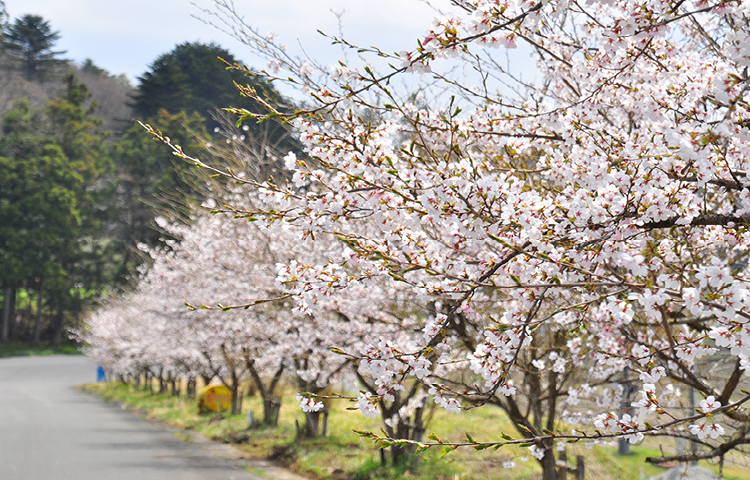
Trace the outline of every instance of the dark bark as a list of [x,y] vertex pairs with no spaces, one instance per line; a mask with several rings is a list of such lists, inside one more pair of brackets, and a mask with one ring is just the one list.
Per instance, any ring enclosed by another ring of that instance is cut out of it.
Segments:
[[[320,419],[322,411],[305,412],[305,424],[304,428],[297,427],[297,438],[315,438],[319,436],[321,431],[320,426]],[[299,391],[305,392],[313,394],[318,394],[323,391],[325,387],[318,386],[318,378],[308,380],[304,380],[298,377],[297,382]],[[309,358],[306,356],[302,356],[294,360],[296,370],[308,370],[309,366]]]
[[241,413],[241,401],[239,380],[235,370],[232,370],[231,378],[232,380],[231,384],[229,387],[232,395],[231,408],[231,415],[237,415]]
[[[546,429],[549,431],[555,431],[556,412],[558,392],[557,393],[558,374],[550,369],[548,372],[548,395],[547,416]],[[545,449],[545,456],[542,460],[543,476],[544,480],[556,480],[557,476],[556,471],[556,463],[554,453],[554,443],[552,439],[548,439],[543,442]]]
[[158,394],[162,394],[166,392],[167,390],[167,384],[165,378],[164,379],[163,369],[160,368],[158,376],[159,386]]
[[194,398],[196,395],[196,379],[193,377],[189,377],[187,381],[186,390],[186,396],[190,398]]
[[15,314],[15,288],[11,287],[5,287],[3,299],[2,318],[2,324],[0,332],[0,341],[5,342],[10,341],[11,329],[11,319]]
[[177,377],[170,374],[169,382],[170,386],[172,395],[175,396],[179,397],[181,392],[181,381],[178,381]]
[[54,325],[54,329],[52,341],[53,345],[60,345],[62,342],[62,335],[63,329],[64,313],[62,307],[58,305],[55,315]]
[[[424,434],[423,415],[423,406],[416,409],[413,420],[409,418],[401,419],[394,433],[396,438],[410,439],[418,442],[422,440]],[[402,448],[391,447],[390,450],[393,465],[406,466],[415,466],[419,458],[414,456],[416,448],[413,444]]]
[[717,400],[721,405],[725,405],[729,403],[729,400],[732,394],[738,385],[744,371],[741,364],[740,358],[737,358],[734,369],[732,374],[725,385],[720,395]]
[[227,354],[224,344],[221,348],[225,363],[230,372],[229,378],[220,375],[220,370],[212,366],[211,367],[214,371],[215,377],[217,377],[220,381],[231,393],[231,405],[230,410],[232,415],[237,415],[241,412],[240,387],[240,377],[239,373],[240,369],[230,360],[230,356]]
[[265,425],[276,427],[278,424],[278,420],[280,411],[281,403],[281,399],[278,397],[272,397],[268,399],[263,399],[263,418],[262,422]]
[[[542,423],[543,409],[543,403],[539,389],[539,371],[532,367],[529,371],[525,380],[529,386],[529,410],[525,414],[520,409],[518,404],[513,397],[494,398],[490,401],[504,410],[508,415],[518,432],[525,438],[532,438],[542,435],[542,425],[554,427],[555,417],[555,412],[547,412],[547,421]],[[538,446],[545,449],[545,455],[539,462],[543,471],[542,480],[556,480],[557,476],[553,444],[552,439],[546,439]],[[557,390],[551,390],[548,395],[555,398],[558,394]],[[548,407],[556,407],[556,401],[548,400]],[[528,418],[533,415],[533,422]],[[553,428],[547,428],[552,432]],[[554,383],[558,383],[555,378]]]
[[266,385],[254,365],[254,360],[246,360],[246,366],[263,401],[263,417],[262,424],[270,426],[277,426],[281,402],[280,398],[275,395],[275,391],[282,376],[285,368],[283,364],[278,367],[270,382]]
[[557,480],[556,463],[553,446],[551,440],[546,440],[543,442],[544,448],[545,446],[544,456],[540,462],[543,470],[542,480]]
[[315,412],[306,412],[305,432],[304,436],[307,438],[317,438],[320,434],[321,431],[320,426],[320,422],[322,411],[317,411]]
[[567,464],[567,450],[563,449],[559,454],[559,458],[560,462],[565,465],[558,468],[557,473],[557,480],[567,480],[568,474],[567,476],[568,471]]
[[17,309],[17,289],[13,286],[10,298],[10,316],[8,320],[9,330],[9,340],[15,336],[16,325]]
[[[742,215],[742,216],[718,214],[703,214],[692,219],[689,226],[727,226],[732,223],[735,226],[741,226],[750,224],[750,215]],[[643,224],[640,228],[649,230],[674,227],[673,226],[685,227],[688,225],[678,225],[677,221],[681,221],[681,217],[672,217],[665,220]],[[627,217],[635,217],[635,214],[628,214]]]
[[[405,439],[420,441],[424,433],[423,417],[424,399],[421,406],[415,412],[415,417],[413,423],[410,418],[400,419],[395,429],[392,426],[384,425],[384,429],[388,436],[392,438]],[[415,382],[409,390],[402,395],[398,394],[394,395],[394,400],[389,404],[383,401],[378,402],[381,410],[382,418],[392,418],[400,411],[402,407],[408,405],[409,401],[417,395],[422,387],[421,383]],[[400,448],[396,446],[390,446],[390,454],[394,465],[405,465],[412,462],[416,457],[413,456],[414,448]],[[370,383],[355,368],[354,372],[362,385],[372,394],[376,394],[376,389],[374,385]],[[381,461],[384,461],[384,453],[381,449]]]

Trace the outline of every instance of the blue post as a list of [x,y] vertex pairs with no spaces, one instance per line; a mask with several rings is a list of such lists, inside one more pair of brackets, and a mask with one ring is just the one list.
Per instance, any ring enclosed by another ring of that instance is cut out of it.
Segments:
[[105,382],[105,372],[102,366],[98,366],[97,369],[97,382]]

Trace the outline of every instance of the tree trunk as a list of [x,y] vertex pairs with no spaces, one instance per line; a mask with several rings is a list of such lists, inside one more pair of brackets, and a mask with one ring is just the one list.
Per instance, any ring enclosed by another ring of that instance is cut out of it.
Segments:
[[35,318],[34,330],[32,344],[33,346],[37,346],[40,344],[41,336],[41,327],[42,313],[44,290],[44,279],[45,278],[41,277],[39,283],[39,289],[37,305],[37,310]]
[[263,417],[262,424],[277,427],[281,401],[274,393],[283,374],[285,368],[283,364],[277,369],[268,385],[265,384],[254,366],[254,360],[250,360],[246,359],[246,367],[252,378],[260,394],[263,401]]
[[190,398],[194,398],[196,395],[196,379],[193,377],[189,377],[187,381],[186,390],[186,396]]
[[263,419],[262,421],[264,425],[276,427],[278,424],[278,420],[280,409],[281,404],[281,400],[277,397],[271,397],[263,400]]
[[543,473],[542,480],[557,480],[557,472],[553,445],[551,441],[545,441],[544,444],[545,449],[544,456],[540,462],[542,467]]
[[15,314],[14,310],[15,304],[14,298],[15,296],[15,289],[11,287],[5,287],[4,292],[2,314],[2,326],[0,332],[0,341],[5,342],[9,341],[11,333],[10,329],[11,319]]
[[58,306],[55,316],[54,329],[53,337],[52,341],[53,345],[60,345],[62,342],[62,337],[64,314],[62,306]]
[[162,394],[166,393],[167,388],[167,384],[162,369],[161,370],[160,368],[158,377],[159,385],[158,394]]
[[568,461],[567,456],[567,450],[563,449],[559,454],[559,458],[560,462],[564,463],[565,465],[560,467],[557,472],[557,480],[567,480],[568,476],[567,461]]
[[[423,420],[424,400],[421,407],[417,408],[414,415],[414,419],[411,431],[411,439],[417,442],[421,442],[423,439],[425,430]],[[410,462],[416,469],[421,463],[421,456],[415,455],[416,451],[416,445],[411,444],[404,448],[411,456]]]
[[233,374],[233,379],[234,381],[230,389],[232,394],[231,409],[231,415],[237,415],[241,413],[240,388],[236,380],[236,376]]
[[[398,447],[394,445],[390,447],[390,451],[392,462],[394,466],[406,466],[412,453],[404,448]],[[407,419],[400,419],[396,429],[394,438],[405,439],[410,439],[410,426],[406,423]]]
[[9,340],[13,338],[15,333],[16,322],[17,312],[16,310],[17,306],[17,289],[14,287],[11,288],[10,305],[10,315],[8,320],[9,328],[9,334],[8,336]]
[[303,433],[305,438],[318,438],[321,434],[321,414],[323,414],[323,411],[318,411],[314,412],[305,412],[306,419],[305,423],[305,427]]

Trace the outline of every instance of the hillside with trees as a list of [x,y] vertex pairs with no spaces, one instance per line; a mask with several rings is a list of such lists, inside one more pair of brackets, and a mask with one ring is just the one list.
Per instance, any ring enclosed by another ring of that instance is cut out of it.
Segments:
[[[0,213],[0,292],[3,298],[0,319],[0,342],[59,343],[68,341],[67,329],[78,324],[83,313],[114,292],[132,288],[139,278],[138,267],[150,261],[138,245],[162,249],[175,237],[158,225],[157,218],[184,224],[192,223],[192,211],[212,194],[201,171],[171,154],[168,148],[147,134],[137,120],[172,133],[174,140],[202,156],[215,150],[256,148],[250,141],[253,135],[265,134],[265,162],[279,167],[280,156],[267,145],[294,147],[287,130],[278,125],[242,130],[229,123],[215,106],[230,106],[238,92],[233,82],[243,82],[245,75],[229,72],[219,58],[236,63],[233,54],[216,45],[188,43],[160,56],[134,85],[123,75],[114,75],[88,60],[79,65],[67,59],[55,45],[62,35],[44,17],[26,14],[11,18],[0,1]],[[270,88],[263,90],[275,101],[280,101],[280,95]],[[244,106],[258,105],[254,100],[245,100]]]

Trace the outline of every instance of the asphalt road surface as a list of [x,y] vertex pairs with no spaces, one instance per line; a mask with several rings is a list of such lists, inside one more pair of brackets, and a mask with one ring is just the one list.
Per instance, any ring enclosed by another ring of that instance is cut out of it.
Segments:
[[95,365],[85,356],[51,356],[0,359],[0,479],[5,480],[209,480],[261,480],[224,458],[220,458],[211,447],[179,440],[171,431],[152,425],[115,405],[106,403],[77,390],[73,386],[95,381]]

